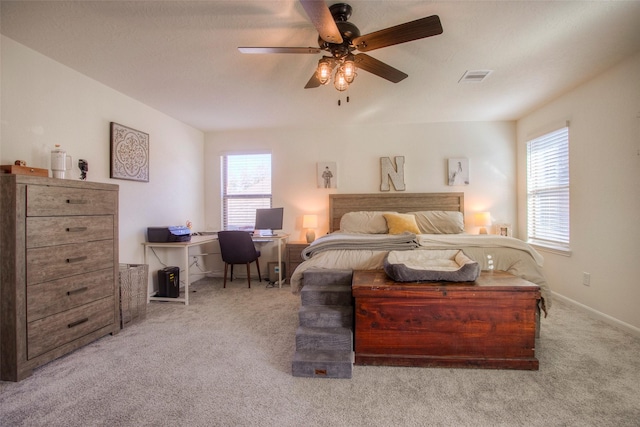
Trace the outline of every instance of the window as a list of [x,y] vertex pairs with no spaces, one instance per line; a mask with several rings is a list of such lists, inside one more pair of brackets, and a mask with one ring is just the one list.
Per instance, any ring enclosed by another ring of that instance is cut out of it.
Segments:
[[570,194],[569,181],[569,137],[568,126],[531,140],[527,142],[527,203],[528,237],[530,243],[562,251],[569,251],[570,233],[569,198]]
[[271,208],[272,199],[271,188],[271,154],[235,154],[222,156],[222,184],[223,206],[223,230],[253,230],[255,219],[255,213],[257,208]]

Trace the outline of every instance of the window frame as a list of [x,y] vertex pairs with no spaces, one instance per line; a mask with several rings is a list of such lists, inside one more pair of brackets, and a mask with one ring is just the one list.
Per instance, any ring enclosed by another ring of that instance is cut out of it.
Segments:
[[[240,230],[253,231],[255,219],[255,210],[258,208],[271,208],[273,199],[272,176],[272,165],[273,157],[270,151],[232,152],[222,154],[220,158],[221,170],[221,229],[224,230]],[[230,180],[229,161],[229,157],[248,157],[251,156],[268,156],[268,162],[260,162],[256,161],[256,165],[268,166],[268,192],[229,192],[230,188],[229,184]],[[240,210],[234,214],[230,214],[229,210],[234,201],[241,202],[244,200],[250,205],[245,207],[243,212]],[[234,217],[244,217],[245,223],[233,225],[229,223],[230,219]]]
[[571,254],[570,225],[570,167],[569,148],[570,140],[569,123],[533,138],[529,138],[526,143],[526,180],[527,234],[528,242],[534,246],[567,256]]

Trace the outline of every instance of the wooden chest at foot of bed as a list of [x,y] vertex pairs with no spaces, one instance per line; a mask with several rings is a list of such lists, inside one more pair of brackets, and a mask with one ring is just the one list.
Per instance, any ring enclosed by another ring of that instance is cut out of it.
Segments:
[[382,270],[365,271],[359,270],[353,274],[353,295],[355,299],[355,365],[366,365],[514,369],[538,370],[538,361],[535,357],[536,308],[540,295],[539,286],[505,272],[483,272],[475,282],[435,282],[409,283],[395,282]]

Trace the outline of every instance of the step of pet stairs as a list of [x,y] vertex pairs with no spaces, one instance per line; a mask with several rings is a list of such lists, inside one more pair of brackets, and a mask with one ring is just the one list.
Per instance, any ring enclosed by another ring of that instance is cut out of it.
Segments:
[[303,286],[312,285],[340,285],[351,286],[352,280],[352,275],[353,271],[349,269],[310,269],[303,272]]
[[301,291],[301,304],[304,306],[324,306],[329,305],[350,306],[353,304],[352,295],[352,290],[351,285],[327,284],[329,285],[309,284],[305,284]]
[[337,327],[339,328],[314,328],[299,326],[296,331],[296,351],[313,350],[318,350],[353,351],[353,334],[351,328]]
[[351,328],[353,324],[353,306],[323,305],[310,305],[308,306],[302,305],[299,310],[299,325],[304,327],[321,328],[327,328],[346,327]]
[[298,377],[327,378],[349,379],[352,378],[354,355],[354,351],[335,351],[319,350],[309,351],[299,350],[294,353],[292,368],[292,375]]

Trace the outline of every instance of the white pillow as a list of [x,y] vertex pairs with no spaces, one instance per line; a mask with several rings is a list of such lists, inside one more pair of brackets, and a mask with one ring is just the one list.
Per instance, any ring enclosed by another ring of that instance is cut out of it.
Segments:
[[457,211],[421,211],[417,212],[412,212],[416,218],[416,222],[422,234],[459,234],[464,232],[464,217],[462,213]]
[[396,213],[394,212],[362,211],[357,212],[350,212],[343,215],[340,222],[340,232],[375,234],[387,234],[388,232],[387,222],[384,216],[385,213]]

